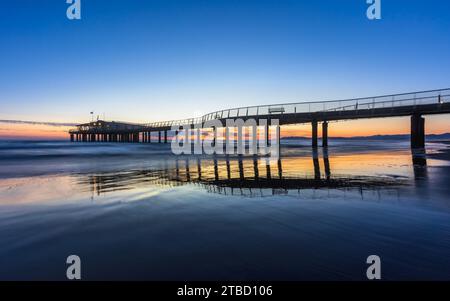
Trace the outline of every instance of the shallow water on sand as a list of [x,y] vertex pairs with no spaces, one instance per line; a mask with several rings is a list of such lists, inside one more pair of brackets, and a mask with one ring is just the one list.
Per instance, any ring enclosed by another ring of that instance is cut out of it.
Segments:
[[171,154],[169,145],[48,142],[0,142],[0,280],[65,279],[67,255],[76,254],[82,259],[82,279],[157,280],[335,280],[366,279],[366,258],[374,253],[382,258],[382,279],[441,279],[450,280],[450,165],[448,159],[448,143],[432,142],[427,144],[427,155],[410,152],[408,142],[339,140],[331,143],[330,148],[314,152],[301,141],[290,141],[283,144],[281,160],[267,163],[264,158],[242,157],[177,157]]

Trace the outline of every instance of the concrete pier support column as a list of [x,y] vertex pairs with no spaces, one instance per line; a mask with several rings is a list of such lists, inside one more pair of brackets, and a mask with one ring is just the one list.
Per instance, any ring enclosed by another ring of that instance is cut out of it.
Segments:
[[322,124],[322,147],[328,147],[328,122],[326,121],[325,120]]
[[162,138],[161,134],[161,131],[158,131],[158,143],[161,143],[162,141],[161,136]]
[[73,142],[74,142],[74,134],[70,134],[70,141]]
[[279,156],[281,156],[280,148],[281,144],[281,127],[282,126],[278,125],[276,127],[277,144],[277,151]]
[[267,121],[267,125],[266,123],[264,133],[266,142],[266,146],[269,146],[270,138],[270,132],[269,121]]
[[313,148],[317,148],[318,146],[318,123],[315,119],[313,122],[312,120],[312,146]]
[[277,125],[276,129],[277,131],[277,135],[278,145],[280,145],[281,135],[281,126]]
[[[225,153],[228,154],[227,151],[230,151],[232,150],[229,150],[229,146],[227,145],[231,145],[230,138],[230,128],[226,126],[225,125],[224,131],[225,129],[225,142],[224,140]],[[234,136],[233,134],[233,138],[234,140]]]
[[217,139],[218,135],[217,133],[217,129],[216,127],[212,127],[213,133],[213,138],[212,145],[215,146],[216,144]]
[[418,114],[411,116],[411,148],[424,148],[425,146],[425,119],[421,116]]
[[167,143],[167,131],[168,130],[164,131],[164,143]]

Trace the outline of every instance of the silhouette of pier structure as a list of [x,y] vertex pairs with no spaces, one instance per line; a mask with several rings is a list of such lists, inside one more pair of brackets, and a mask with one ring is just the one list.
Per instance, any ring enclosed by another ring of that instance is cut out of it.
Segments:
[[[313,102],[288,103],[235,108],[212,112],[201,117],[179,120],[164,121],[141,124],[100,120],[78,125],[77,127],[69,131],[71,141],[82,142],[112,142],[135,143],[152,143],[152,133],[157,132],[157,143],[167,143],[169,139],[168,134],[172,127],[185,126],[192,129],[198,124],[203,124],[208,121],[218,120],[225,125],[227,119],[247,121],[251,119],[256,120],[258,124],[265,123],[264,130],[265,140],[269,142],[271,120],[278,120],[279,124],[275,128],[279,140],[280,126],[294,124],[311,124],[311,144],[313,148],[318,148],[318,130],[320,123],[322,127],[322,147],[328,147],[328,130],[330,121],[338,121],[359,119],[410,116],[411,148],[425,148],[425,120],[423,116],[435,114],[450,114],[450,89],[442,89],[425,91],[341,100]],[[215,134],[222,129],[212,128]],[[226,132],[230,129],[225,128]]]

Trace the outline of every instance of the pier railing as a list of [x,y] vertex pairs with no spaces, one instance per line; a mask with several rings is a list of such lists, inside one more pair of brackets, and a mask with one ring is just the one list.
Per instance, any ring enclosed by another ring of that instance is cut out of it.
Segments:
[[[286,114],[301,114],[325,112],[341,112],[355,110],[355,111],[362,110],[386,108],[397,108],[405,106],[418,106],[430,104],[446,103],[450,103],[450,88],[445,89],[432,90],[408,93],[386,95],[380,96],[339,100],[308,102],[286,103],[280,103],[268,105],[250,106],[220,110],[195,118],[184,119],[146,123],[114,122],[107,122],[105,126],[110,130],[118,129],[125,130],[134,130],[138,129],[147,130],[192,124],[202,124],[207,121],[217,119],[231,119],[251,117],[258,118],[264,118],[279,117]],[[92,126],[97,127],[100,121],[81,125],[69,132],[85,131],[89,131]]]
[[220,110],[195,118],[166,121],[147,123],[141,125],[150,128],[169,127],[173,126],[191,124],[199,124],[210,120],[219,119],[236,118],[252,116],[259,117],[269,117],[272,115],[295,114],[300,113],[311,113],[329,111],[335,111],[358,110],[396,107],[407,106],[414,106],[430,104],[442,103],[450,101],[450,88],[446,89],[432,90],[425,91],[369,97],[339,100],[308,102],[286,103],[280,103],[268,105],[250,106]]

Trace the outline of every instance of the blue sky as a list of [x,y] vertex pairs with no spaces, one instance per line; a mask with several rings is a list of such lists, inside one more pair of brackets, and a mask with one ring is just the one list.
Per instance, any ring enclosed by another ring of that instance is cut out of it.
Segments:
[[67,20],[65,0],[0,0],[0,119],[77,122],[88,120],[90,110],[114,120],[149,121],[191,117],[223,108],[279,102],[317,100],[376,95],[380,94],[450,87],[450,4],[446,1],[382,0],[382,21],[369,21],[366,17],[366,0],[317,0],[313,1],[273,0],[109,0],[82,0],[82,20]]

